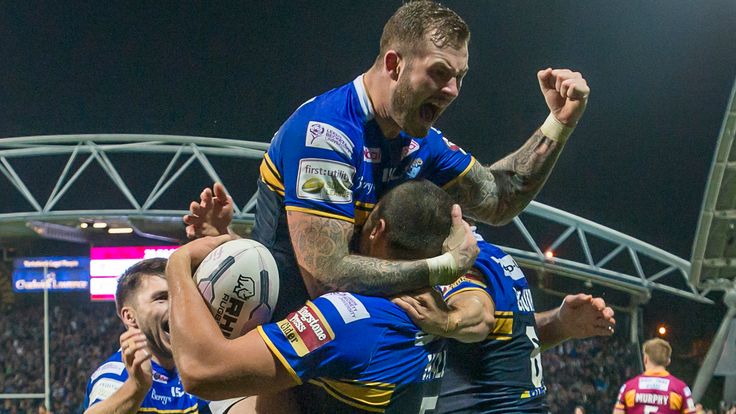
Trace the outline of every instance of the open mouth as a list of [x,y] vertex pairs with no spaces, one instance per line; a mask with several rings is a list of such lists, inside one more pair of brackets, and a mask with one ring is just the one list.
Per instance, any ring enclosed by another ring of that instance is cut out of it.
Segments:
[[162,323],[162,330],[163,330],[165,334],[170,335],[170,332],[169,321],[167,320]]
[[431,123],[435,121],[437,116],[440,110],[439,106],[431,103],[425,103],[420,106],[420,116],[422,120],[428,123]]

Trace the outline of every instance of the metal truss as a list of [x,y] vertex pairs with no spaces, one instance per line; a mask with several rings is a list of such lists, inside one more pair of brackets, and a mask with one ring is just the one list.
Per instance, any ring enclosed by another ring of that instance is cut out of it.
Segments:
[[[215,168],[210,158],[214,156],[253,160],[254,164],[260,161],[269,144],[265,143],[225,139],[166,135],[104,134],[66,135],[25,137],[0,139],[0,171],[33,209],[0,213],[0,222],[23,220],[47,220],[85,216],[103,217],[134,216],[181,216],[186,210],[152,208],[156,202],[184,172],[194,164],[199,164],[212,182],[235,177],[235,171],[230,172],[228,177]],[[56,208],[57,203],[74,189],[75,182],[88,171],[93,163],[99,166],[129,203],[129,208],[85,210],[60,210]],[[114,154],[132,155],[141,153],[170,155],[169,163],[145,198],[136,197],[129,187],[128,182],[109,157]],[[29,189],[25,179],[21,178],[12,165],[12,160],[21,161],[28,158],[43,156],[67,156],[64,168],[57,177],[48,177],[56,182],[50,194],[43,198]],[[235,220],[252,221],[256,195],[233,194]],[[180,207],[187,207],[193,195],[187,194],[182,197]],[[239,196],[248,196],[246,203],[239,203]]]
[[[714,303],[700,293],[688,280],[691,264],[684,259],[635,238],[586,219],[538,202],[533,201],[513,223],[527,244],[522,246],[504,246],[504,250],[511,254],[521,265],[607,286],[647,298],[653,289],[658,290],[704,303]],[[550,228],[564,228],[549,246],[544,246],[532,235],[532,231],[542,228],[549,234]],[[572,257],[582,257],[582,259],[570,259],[557,254],[557,250],[563,243],[567,247],[566,255]],[[594,257],[590,244],[593,238],[600,247],[598,257]],[[531,215],[542,219],[541,223],[524,224]],[[646,258],[648,266],[643,266],[642,261]]]
[[[32,208],[19,208],[14,211],[0,212],[0,225],[4,222],[57,220],[64,218],[125,216],[152,217],[181,217],[187,210],[154,208],[157,201],[185,171],[195,165],[201,166],[211,182],[220,181],[226,185],[243,180],[242,171],[221,167],[213,160],[231,156],[258,165],[268,143],[213,138],[163,135],[95,134],[23,137],[0,139],[0,172]],[[537,202],[533,202],[513,223],[527,245],[505,247],[522,265],[608,286],[636,295],[647,296],[655,289],[702,302],[711,303],[688,282],[690,263],[672,254],[609,228],[558,209]],[[122,209],[66,210],[57,208],[58,202],[74,189],[75,185],[94,162],[101,168],[130,206]],[[129,186],[129,179],[111,158],[120,154],[134,155],[143,153],[158,154],[168,159],[167,165],[145,197],[136,197]],[[31,189],[12,165],[30,158],[54,155],[66,161],[58,176],[47,178],[54,181],[53,191],[42,197]],[[255,189],[249,194],[230,193],[234,200],[235,221],[252,222],[255,204]],[[561,225],[565,228],[549,246],[545,247],[533,236],[534,226],[525,222],[535,216],[547,232]],[[564,243],[569,246],[568,239],[577,239],[578,260],[560,256],[546,257],[546,251],[553,252]],[[596,257],[588,244],[593,237],[610,246],[608,252],[600,258]],[[180,194],[176,205],[186,208],[191,200],[192,194]],[[640,260],[645,257],[652,264],[646,271]],[[622,257],[628,264],[621,265]]]

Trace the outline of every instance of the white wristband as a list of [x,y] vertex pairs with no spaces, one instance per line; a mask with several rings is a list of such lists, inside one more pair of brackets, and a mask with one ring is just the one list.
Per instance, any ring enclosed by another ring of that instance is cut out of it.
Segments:
[[457,264],[450,251],[439,256],[427,259],[426,260],[429,270],[429,282],[430,286],[434,286],[438,285],[447,284],[456,278],[458,270]]
[[561,144],[564,144],[573,131],[575,127],[569,127],[564,125],[556,119],[554,115],[550,113],[540,128],[543,135]]

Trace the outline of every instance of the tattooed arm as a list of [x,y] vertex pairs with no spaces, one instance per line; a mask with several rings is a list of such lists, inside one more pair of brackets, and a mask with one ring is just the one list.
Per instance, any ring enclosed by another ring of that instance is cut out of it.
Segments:
[[506,224],[521,212],[536,195],[544,184],[561,152],[564,142],[584,112],[590,90],[586,82],[579,73],[564,69],[552,69],[548,68],[537,73],[540,87],[550,111],[550,117],[518,150],[489,166],[483,166],[476,163],[467,174],[450,187],[446,189],[460,204],[468,215],[488,224]]
[[521,148],[490,166],[485,167],[476,162],[467,174],[446,190],[462,207],[465,214],[485,223],[501,225],[507,223],[520,213],[537,194],[547,179],[564,145],[544,136],[540,131],[536,131],[532,136]]
[[[398,260],[385,260],[376,258],[350,254],[348,248],[354,229],[353,224],[342,220],[327,218],[296,211],[286,211],[290,235],[296,258],[310,296],[315,297],[322,293],[333,290],[342,290],[365,294],[386,296],[409,290],[430,286],[429,268],[427,260],[402,261]],[[455,207],[452,212],[452,229],[448,238],[445,242],[445,247],[453,256],[458,267],[456,275],[450,276],[453,281],[472,266],[478,251],[477,245],[468,225],[462,219],[462,213],[459,207]]]

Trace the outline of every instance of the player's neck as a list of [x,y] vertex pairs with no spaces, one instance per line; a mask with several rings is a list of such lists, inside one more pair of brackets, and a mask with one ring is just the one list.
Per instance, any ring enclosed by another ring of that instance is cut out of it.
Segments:
[[155,363],[169,371],[175,369],[175,365],[173,357],[171,358],[167,358],[161,357],[155,354],[155,353],[152,355],[152,359]]
[[648,373],[656,373],[667,372],[666,367],[660,366],[661,365],[649,364],[645,364],[645,372]]
[[386,77],[381,68],[374,65],[367,71],[363,77],[364,85],[374,111],[374,118],[379,126],[383,134],[387,138],[392,139],[397,137],[401,131],[400,126],[391,118],[389,110],[390,104],[390,80]]

